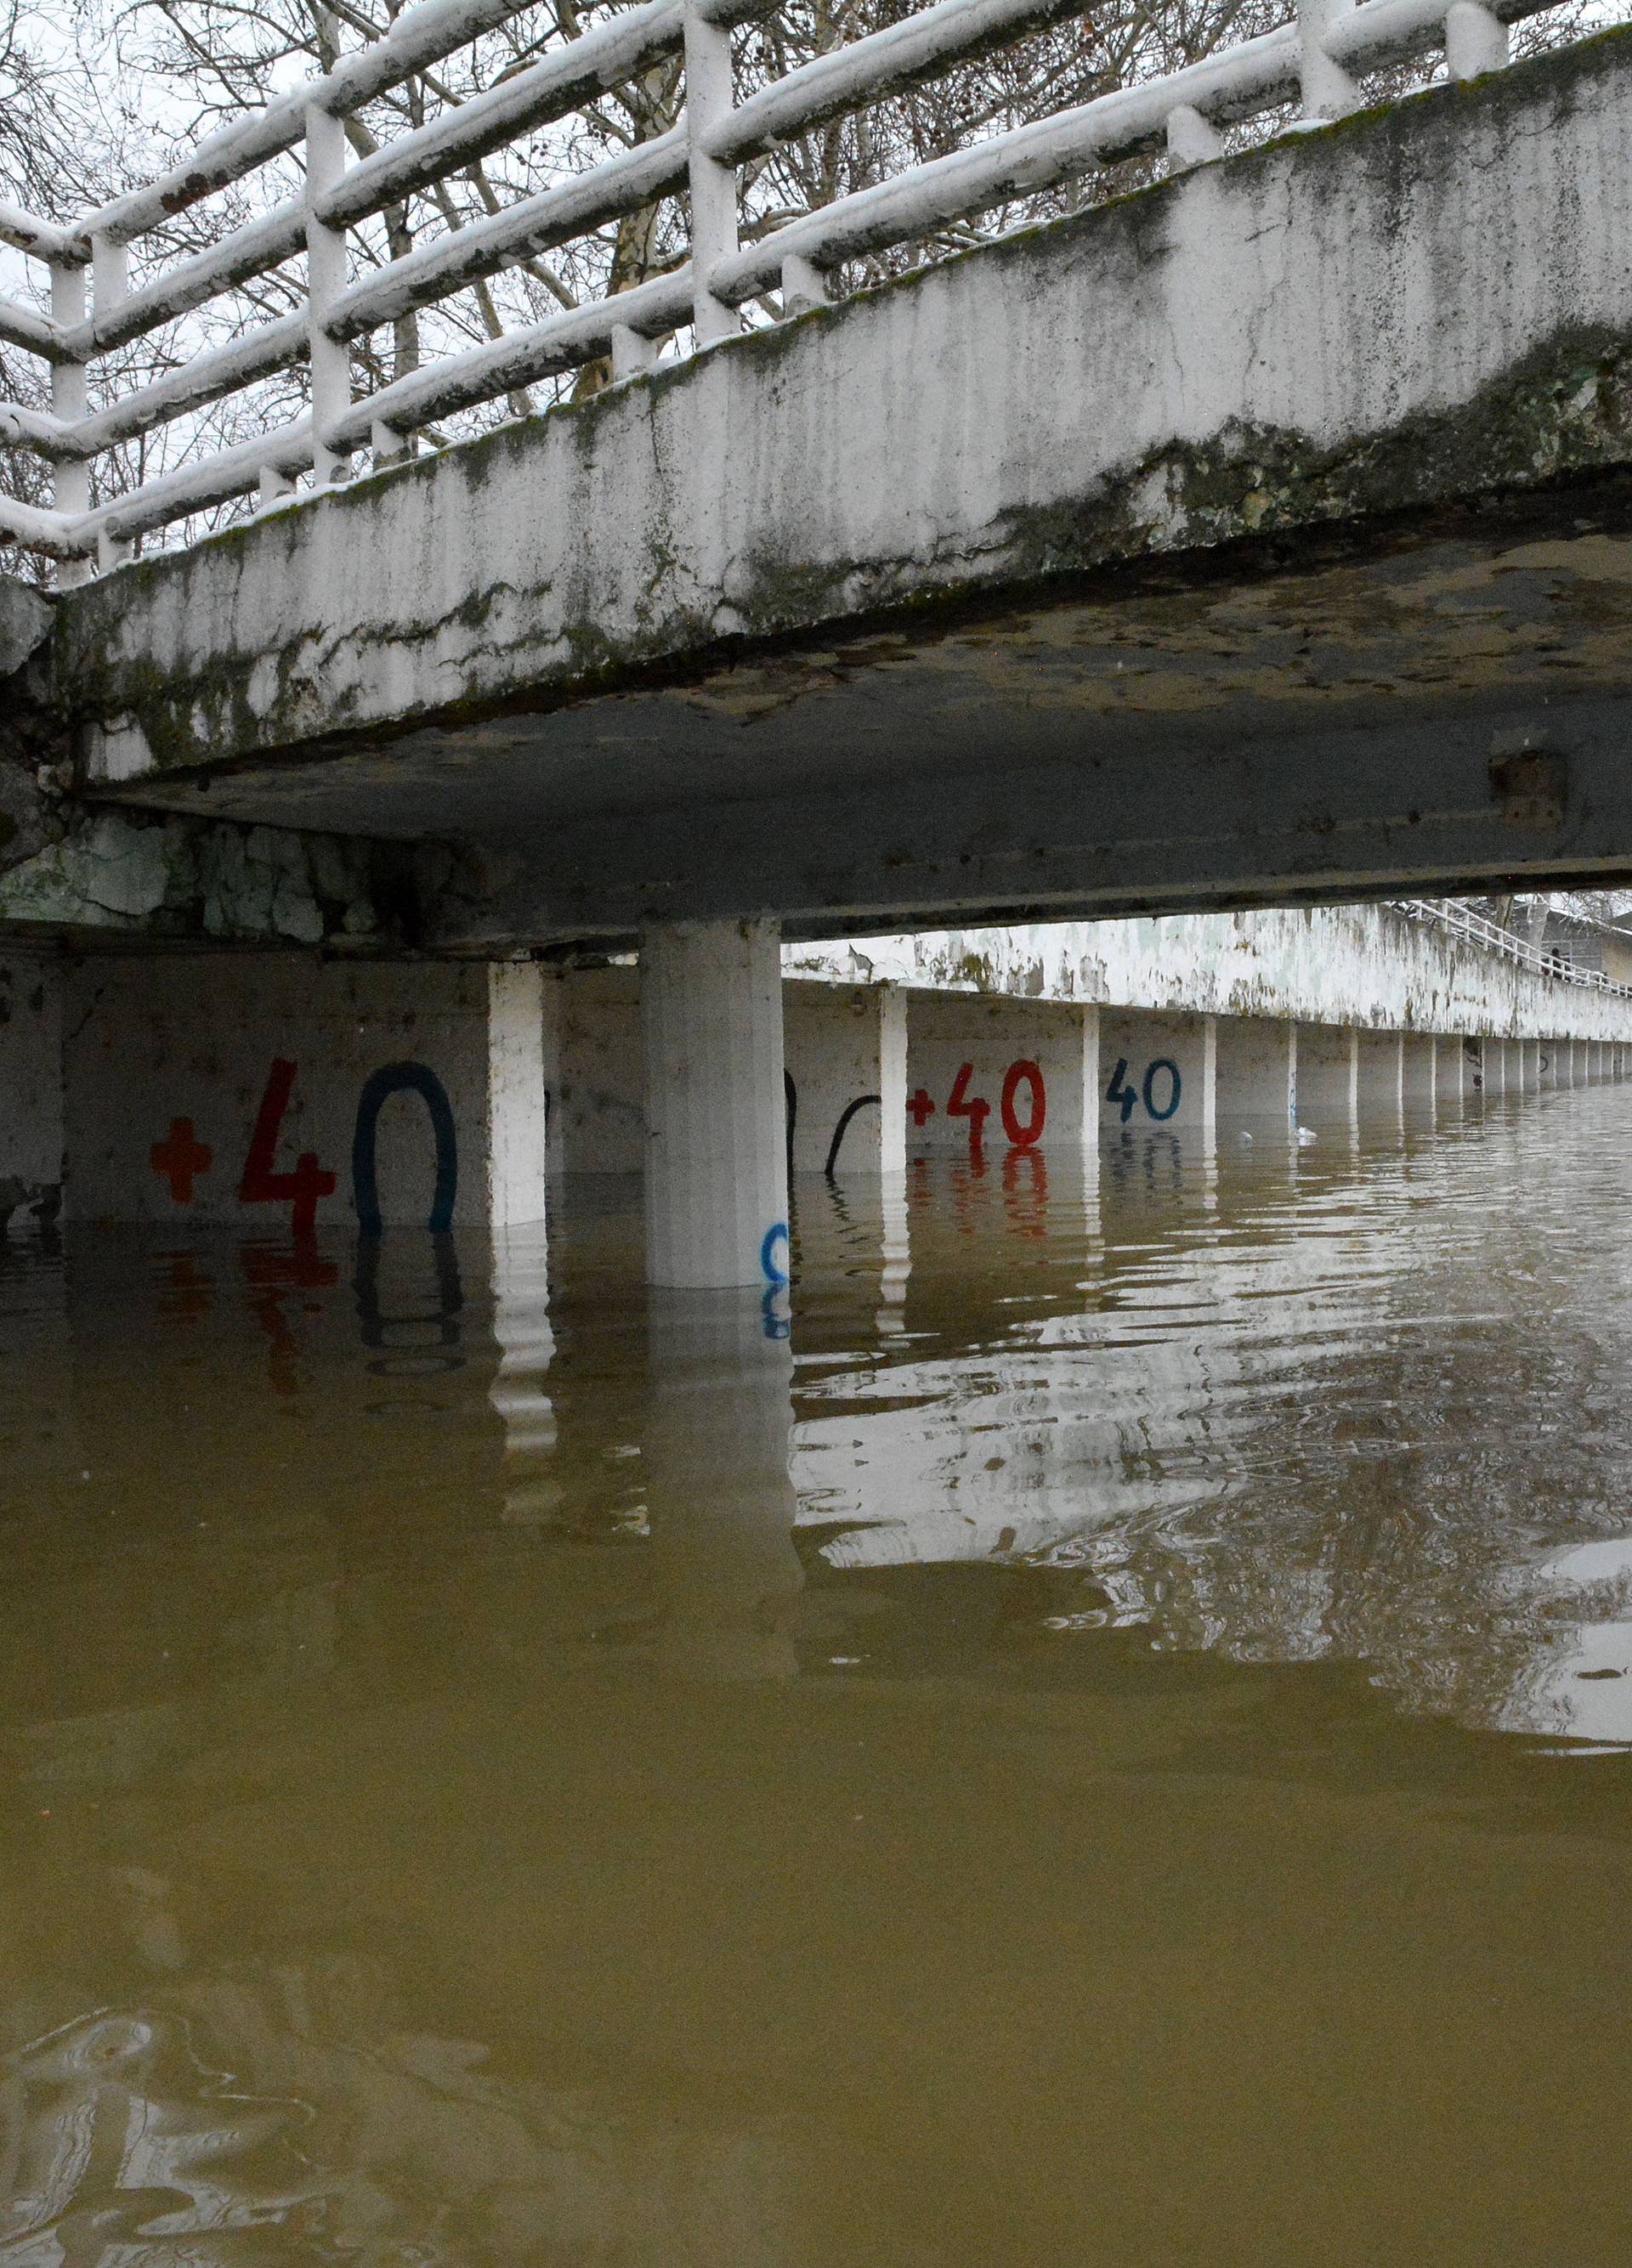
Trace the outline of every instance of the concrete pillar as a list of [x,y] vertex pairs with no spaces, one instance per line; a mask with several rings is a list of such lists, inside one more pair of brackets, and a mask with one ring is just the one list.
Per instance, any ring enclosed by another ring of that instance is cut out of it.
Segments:
[[1399,1118],[1403,1111],[1404,1035],[1398,1031],[1384,1033],[1363,1028],[1357,1033],[1356,1085],[1358,1108],[1362,1116]]
[[144,956],[76,962],[67,974],[63,1057],[68,1172],[76,1218],[116,1221],[226,1222],[275,1240],[325,1228],[511,1226],[542,1222],[545,1210],[544,983],[534,963],[317,962],[300,954]]
[[905,992],[891,985],[841,985],[813,981],[792,981],[784,987],[785,1049],[793,1171],[843,1174],[905,1174],[906,1164],[908,1014]]
[[1568,1084],[1573,1088],[1584,1085],[1586,1077],[1585,1058],[1585,1042],[1576,1038],[1567,1042],[1569,1058]]
[[1554,1089],[1562,1084],[1564,1064],[1563,1044],[1554,1038],[1543,1036],[1538,1043],[1538,1073],[1540,1088],[1543,1092]]
[[547,1136],[547,1086],[545,1071],[544,988],[542,970],[534,963],[493,964],[488,967],[487,1222],[493,1230],[537,1227],[546,1220]]
[[1040,1150],[1045,1156],[1076,1159],[1096,1145],[1103,1054],[1098,1008],[995,996],[914,992],[908,997],[905,1142],[908,1153],[1001,1159],[1012,1151]]
[[1216,1116],[1221,1122],[1253,1122],[1283,1128],[1296,1123],[1297,1095],[1297,1025],[1288,1020],[1227,1017],[1216,1020]]
[[1460,1106],[1466,1097],[1466,1060],[1462,1037],[1457,1035],[1442,1035],[1436,1037],[1434,1073],[1436,1101],[1441,1106]]
[[1436,1100],[1437,1044],[1434,1035],[1412,1032],[1403,1035],[1402,1094],[1405,1108],[1414,1114],[1432,1113]]
[[55,956],[0,952],[0,1234],[15,1233],[53,1219],[61,1209],[63,1173],[63,966]]
[[1336,1120],[1353,1121],[1357,1114],[1358,1079],[1358,1035],[1353,1028],[1303,1024],[1298,1029],[1298,1108],[1300,1123]]
[[779,934],[774,923],[677,924],[642,933],[640,1012],[648,1151],[646,1190],[647,1272],[656,1285],[695,1289],[764,1285],[786,1281],[787,1269],[786,1123]]
[[1104,1012],[1100,1046],[1099,1126],[1104,1139],[1156,1130],[1200,1132],[1210,1144],[1216,1125],[1218,1019],[1212,1017],[1109,1008]]

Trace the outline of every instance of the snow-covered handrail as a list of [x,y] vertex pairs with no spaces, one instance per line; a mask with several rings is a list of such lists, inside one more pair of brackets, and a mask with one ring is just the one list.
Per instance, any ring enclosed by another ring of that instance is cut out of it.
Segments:
[[[788,317],[826,301],[838,266],[860,255],[931,239],[949,225],[1139,155],[1162,155],[1177,170],[1221,154],[1221,130],[1296,103],[1305,123],[1329,122],[1358,106],[1363,73],[1441,52],[1452,77],[1467,78],[1506,63],[1509,25],[1556,0],[1300,0],[1296,20],[1181,70],[1065,109],[787,219],[745,247],[739,241],[740,171],[812,128],[861,110],[1082,12],[1082,0],[943,0],[818,57],[736,102],[730,47],[732,27],[767,13],[773,0],[643,0],[352,162],[343,122],[373,100],[514,16],[520,0],[417,0],[378,41],[210,136],[179,166],[67,226],[0,202],[0,239],[50,269],[51,315],[0,298],[0,338],[50,366],[51,411],[0,403],[0,438],[55,462],[54,509],[0,498],[0,537],[63,561],[63,580],[119,563],[133,538],[258,489],[268,504],[307,475],[318,485],[343,478],[364,452],[388,461],[411,437],[457,411],[506,397],[535,379],[609,356],[615,379],[647,368],[668,339],[703,349],[739,329],[749,300]],[[689,199],[690,260],[654,281],[426,363],[355,401],[351,349],[375,331],[506,268],[683,194]],[[683,63],[686,108],[670,129],[349,278],[348,231],[547,123],[566,117],[673,55]],[[303,363],[310,408],[287,423],[92,504],[91,466],[102,452]],[[104,357],[301,255],[306,272],[299,312],[247,325],[232,339],[91,409],[86,373]],[[305,188],[129,288],[126,251],[174,217],[296,151],[304,156]]]
[[1612,983],[1599,971],[1579,968],[1554,954],[1534,945],[1457,900],[1392,900],[1396,910],[1459,937],[1554,980],[1584,986],[1621,997],[1632,998],[1632,986]]

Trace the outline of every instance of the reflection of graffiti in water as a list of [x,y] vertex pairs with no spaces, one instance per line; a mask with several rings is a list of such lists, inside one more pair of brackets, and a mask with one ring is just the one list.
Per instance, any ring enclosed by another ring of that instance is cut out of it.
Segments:
[[[296,1364],[299,1344],[287,1304],[295,1294],[329,1288],[337,1281],[338,1268],[322,1259],[314,1235],[298,1235],[285,1247],[258,1241],[243,1245],[240,1256],[245,1283],[251,1293],[250,1309],[269,1341],[268,1374],[274,1391],[284,1397],[294,1395],[299,1382]],[[306,1299],[298,1304],[308,1314],[321,1314],[321,1303]]]
[[[451,1233],[425,1238],[407,1233],[388,1241],[366,1236],[358,1242],[354,1285],[360,1333],[365,1347],[380,1351],[367,1367],[377,1375],[406,1378],[425,1377],[463,1369],[467,1359],[461,1351],[463,1294],[456,1247]],[[423,1284],[427,1246],[435,1303],[426,1306],[422,1289],[408,1306],[386,1307],[381,1288],[382,1253],[397,1259],[408,1256]]]

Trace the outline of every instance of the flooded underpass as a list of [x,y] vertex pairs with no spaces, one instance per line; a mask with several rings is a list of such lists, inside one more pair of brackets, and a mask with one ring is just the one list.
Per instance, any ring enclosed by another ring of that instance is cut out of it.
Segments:
[[645,1291],[638,1183],[584,1177],[558,1192],[548,1255],[534,1237],[75,1231],[0,1243],[0,2045],[5,2174],[0,2260],[25,2263],[782,2264],[1623,2264],[1632,2254],[1625,2152],[1632,1749],[1632,1091],[1605,1086],[1299,1142],[1130,1137],[1086,1176],[1035,1152],[917,1164],[905,1183],[800,1182],[787,1299]]

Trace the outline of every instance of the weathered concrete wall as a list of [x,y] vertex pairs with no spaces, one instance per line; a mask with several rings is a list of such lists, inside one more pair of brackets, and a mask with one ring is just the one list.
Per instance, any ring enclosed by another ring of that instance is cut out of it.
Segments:
[[450,856],[438,850],[257,827],[64,807],[55,838],[10,865],[0,858],[0,935],[39,932],[80,936],[380,949],[415,944],[424,911],[454,866]]
[[66,1206],[72,1219],[230,1221],[282,1241],[302,1227],[367,1220],[372,1198],[383,1225],[506,1225],[542,1218],[544,1108],[542,985],[537,969],[470,964],[321,964],[304,957],[248,954],[80,960],[68,970],[63,1080],[70,1166]]
[[55,1212],[60,1199],[64,1145],[61,1073],[64,968],[57,957],[0,949],[0,1233]]
[[1102,1016],[1099,1124],[1102,1136],[1147,1132],[1157,1126],[1211,1135],[1216,1117],[1216,1022],[1211,1016],[1159,1014],[1118,1010]]
[[842,945],[790,946],[784,956],[789,973],[828,971],[838,976],[1145,1008],[1494,1036],[1556,1035],[1632,1040],[1632,1001],[1533,973],[1383,904],[1204,915],[859,938]]
[[1221,1018],[1215,1023],[1217,1114],[1222,1118],[1247,1118],[1286,1125],[1296,1123],[1298,1025],[1294,1021],[1259,1018]]
[[1103,1048],[1097,1011],[996,996],[975,999],[919,991],[910,996],[907,1030],[907,1148],[910,1154],[967,1154],[977,1126],[983,1148],[1030,1147],[1078,1152],[1094,1138]]
[[793,1117],[792,1164],[795,1173],[829,1171],[844,1175],[898,1174],[905,1168],[908,1082],[908,999],[897,988],[790,983],[784,985],[785,1056]]
[[551,981],[558,997],[558,1095],[551,1112],[550,1162],[553,1170],[626,1173],[643,1171],[647,1146],[642,1084],[639,971],[631,966],[573,971]]

